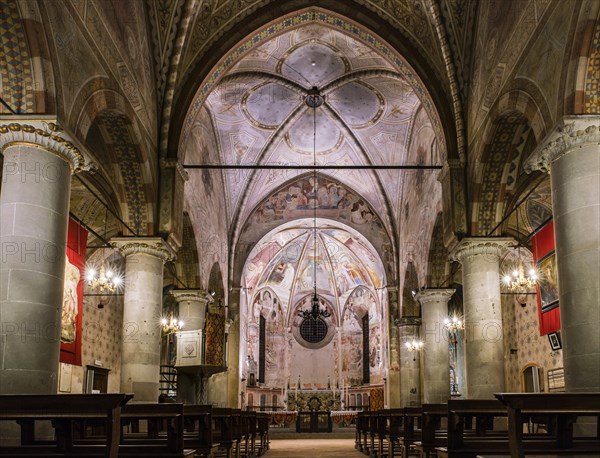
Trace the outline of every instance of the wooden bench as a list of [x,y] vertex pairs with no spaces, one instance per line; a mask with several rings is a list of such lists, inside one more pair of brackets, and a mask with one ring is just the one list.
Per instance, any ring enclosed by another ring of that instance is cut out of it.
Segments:
[[211,457],[218,447],[218,443],[213,442],[212,425],[212,405],[184,405],[184,447],[196,450],[196,456],[205,457]]
[[446,422],[448,415],[448,404],[422,404],[421,409],[422,427],[421,440],[413,442],[414,447],[421,458],[429,458],[435,454],[435,448],[447,445],[447,427]]
[[420,440],[422,435],[421,425],[422,421],[422,413],[420,407],[403,407],[403,423],[402,436],[400,440],[401,451],[401,455],[403,458],[407,458],[415,442]]
[[379,433],[382,434],[381,440],[385,441],[379,452],[380,456],[385,456],[390,457],[401,456],[402,451],[401,440],[403,435],[404,413],[404,409],[399,408],[397,409],[387,409],[383,418],[385,421],[385,428]]
[[257,412],[257,425],[258,429],[257,433],[256,450],[256,455],[260,456],[267,452],[269,448],[269,416],[265,413]]
[[[548,454],[569,453],[585,454],[592,453],[600,455],[600,393],[499,393],[495,395],[507,408],[508,422],[509,447],[511,457],[516,458],[524,457],[526,453],[537,453],[541,451]],[[523,425],[527,418],[533,414],[547,416],[551,425],[547,433],[552,434],[552,440],[539,443],[531,442],[529,435],[523,433]],[[587,437],[574,437],[573,425],[580,416],[596,417],[596,429],[594,435]]]
[[239,443],[241,436],[239,423],[240,423],[241,412],[239,409],[221,408],[213,408],[212,413],[212,426],[213,442],[220,444],[214,454],[215,457],[232,458],[235,456],[239,458]]
[[[119,456],[144,456],[148,457],[157,456],[174,458],[193,456],[195,449],[184,449],[184,405],[179,403],[137,403],[124,406],[121,413],[121,438],[119,448]],[[127,431],[129,425],[134,424],[139,425],[140,421],[145,421],[147,425],[146,431],[140,431],[136,427],[132,432]]]
[[[501,402],[495,399],[489,400],[448,400],[448,437],[447,447],[436,447],[436,454],[442,458],[473,458],[482,453],[493,455],[507,453],[508,447],[508,430],[493,430],[493,421],[507,416],[506,408]],[[464,429],[468,429],[471,418],[475,418],[475,427],[466,435]]]
[[[121,408],[134,396],[130,394],[117,393],[113,394],[75,394],[53,395],[0,395],[0,421],[14,421],[20,425],[20,446],[12,447],[0,447],[0,454],[6,456],[97,456],[117,458],[119,452]],[[81,420],[99,420],[104,423],[106,434],[101,444],[76,444],[74,440],[74,424]],[[44,421],[51,421],[55,434],[54,440],[37,439],[35,435],[35,422]]]
[[358,412],[356,420],[355,441],[355,448],[363,453],[365,451],[366,443],[366,436],[368,429],[368,424],[369,420],[367,411]]

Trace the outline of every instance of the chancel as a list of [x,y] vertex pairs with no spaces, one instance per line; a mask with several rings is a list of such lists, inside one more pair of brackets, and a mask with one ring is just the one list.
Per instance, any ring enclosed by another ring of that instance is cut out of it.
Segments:
[[450,456],[594,454],[600,447],[600,0],[93,0],[0,0],[0,143],[2,174],[0,185],[0,453],[9,456],[310,456],[311,441],[286,441],[320,432],[319,456]]

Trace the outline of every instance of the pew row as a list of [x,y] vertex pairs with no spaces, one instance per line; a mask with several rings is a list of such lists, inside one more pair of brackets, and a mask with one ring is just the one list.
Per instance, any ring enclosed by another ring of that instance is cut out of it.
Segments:
[[[127,403],[133,396],[128,394],[88,394],[80,395],[0,395],[0,418],[3,433],[9,430],[12,423],[13,444],[8,437],[0,437],[0,456],[20,457],[25,456],[50,457],[59,456],[82,457],[186,457],[226,457],[253,458],[263,455],[269,448],[269,421],[266,415],[254,412],[242,412],[238,409],[224,409],[198,405]],[[43,434],[39,434],[41,425],[46,427]]]

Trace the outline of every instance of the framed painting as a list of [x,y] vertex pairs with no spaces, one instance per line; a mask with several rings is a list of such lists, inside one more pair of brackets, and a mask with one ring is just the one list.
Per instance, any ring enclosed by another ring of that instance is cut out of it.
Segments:
[[562,349],[562,347],[560,339],[560,334],[557,332],[553,332],[548,334],[550,345],[553,351],[556,351]]
[[557,307],[559,302],[559,295],[555,250],[546,255],[537,262],[537,271],[539,272],[538,289],[538,293],[540,297],[541,308],[543,313],[553,309]]

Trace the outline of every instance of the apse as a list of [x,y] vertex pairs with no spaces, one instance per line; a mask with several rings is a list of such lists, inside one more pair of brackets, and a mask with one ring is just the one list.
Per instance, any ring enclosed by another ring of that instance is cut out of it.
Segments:
[[[335,221],[321,218],[315,220],[306,218],[290,222],[270,231],[253,249],[247,259],[242,275],[240,368],[246,381],[253,380],[251,387],[280,390],[285,401],[287,390],[340,392],[344,387],[365,387],[382,386],[388,361],[387,338],[387,299],[385,271],[382,262],[373,246],[360,233],[348,226]],[[310,316],[311,302],[315,292],[318,298],[320,315],[315,318]]]

